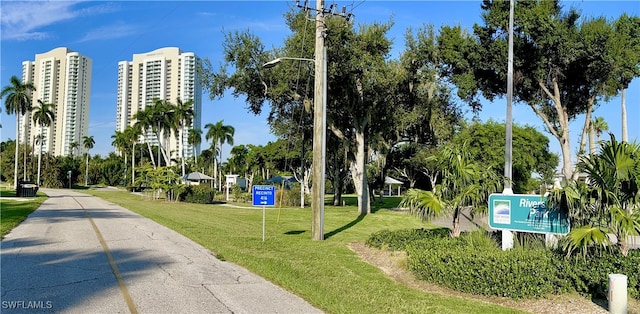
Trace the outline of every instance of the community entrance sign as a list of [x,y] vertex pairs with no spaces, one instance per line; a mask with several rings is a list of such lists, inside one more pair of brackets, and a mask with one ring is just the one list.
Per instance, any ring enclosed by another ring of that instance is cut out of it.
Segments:
[[491,194],[489,198],[489,226],[494,229],[517,231],[536,233],[548,233],[566,235],[570,229],[568,216],[556,210],[551,210],[547,208],[545,204],[546,198],[539,195],[509,194]]

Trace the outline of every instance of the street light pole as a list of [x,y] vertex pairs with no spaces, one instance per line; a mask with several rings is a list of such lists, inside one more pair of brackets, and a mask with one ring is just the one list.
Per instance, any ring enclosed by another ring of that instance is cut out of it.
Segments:
[[[512,109],[513,87],[513,36],[514,14],[514,0],[510,0],[510,7],[508,31],[508,62],[507,85],[507,99],[505,129],[506,129],[505,144],[505,167],[504,171],[505,179],[504,188],[502,194],[509,195],[513,194],[512,185]],[[502,250],[508,250],[512,248],[514,241],[512,232],[508,230],[502,230]]]
[[326,144],[326,50],[324,40],[325,36],[324,11],[324,0],[316,0],[315,65],[315,70],[316,76],[314,82],[314,117],[313,140],[313,154],[312,175],[313,181],[311,193],[312,197],[311,208],[312,206],[312,240],[324,240],[324,234],[323,228],[324,224],[325,168]]

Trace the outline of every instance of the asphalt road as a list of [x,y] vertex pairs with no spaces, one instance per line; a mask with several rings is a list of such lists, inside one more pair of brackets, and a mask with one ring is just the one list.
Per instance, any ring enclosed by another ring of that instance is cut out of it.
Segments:
[[302,299],[236,265],[216,259],[211,252],[174,231],[116,205],[95,197],[67,190],[42,189],[50,198],[0,242],[0,267],[1,271],[0,308],[1,313],[260,313],[322,313]]

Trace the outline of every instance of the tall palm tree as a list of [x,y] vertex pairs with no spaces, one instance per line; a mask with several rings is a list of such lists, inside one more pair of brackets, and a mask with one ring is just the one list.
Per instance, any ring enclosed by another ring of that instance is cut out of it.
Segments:
[[74,141],[69,144],[70,154],[70,155],[73,159],[74,156],[74,153],[80,145],[79,143]]
[[152,116],[152,112],[148,107],[144,110],[140,110],[134,114],[134,118],[136,121],[134,125],[135,128],[141,130],[141,135],[145,135],[145,140],[154,169],[156,169],[157,165],[154,158],[153,152],[151,146],[149,142],[146,138],[146,132],[154,126],[154,117]]
[[18,161],[19,155],[18,151],[19,143],[18,139],[19,133],[19,118],[22,114],[23,116],[29,111],[31,111],[31,100],[30,96],[32,92],[36,90],[35,86],[31,83],[28,82],[24,83],[14,75],[10,79],[10,85],[4,87],[0,93],[0,99],[6,97],[5,102],[5,109],[8,114],[16,114],[16,141],[14,167],[14,187],[17,191],[18,185],[17,181],[18,171]]
[[598,141],[599,143],[601,139],[600,137],[602,133],[608,130],[608,125],[606,121],[605,121],[603,117],[596,117],[593,122],[593,128]]
[[175,106],[169,102],[155,97],[152,104],[148,106],[143,110],[136,113],[134,117],[139,125],[143,129],[151,129],[156,136],[158,144],[158,161],[157,165],[160,166],[160,155],[162,154],[166,165],[169,165],[170,160],[162,145],[162,138],[170,134],[171,130],[175,129],[176,122],[175,115]]
[[184,177],[185,173],[184,148],[184,128],[192,124],[194,114],[193,107],[193,100],[191,99],[183,103],[179,97],[176,100],[175,113],[174,117],[175,121],[174,128],[175,126],[174,132],[175,130],[178,140],[179,156],[181,159],[182,176]]
[[202,130],[198,129],[192,129],[189,129],[188,140],[188,144],[190,144],[192,148],[192,154],[193,154],[195,158],[195,162],[197,165],[197,156],[196,147],[201,144],[202,140]]
[[37,183],[40,187],[41,166],[41,162],[43,146],[45,138],[44,135],[44,128],[50,126],[53,122],[55,118],[55,113],[53,110],[56,104],[51,104],[45,103],[39,99],[38,100],[39,107],[34,110],[32,119],[36,124],[40,126],[39,144],[40,146],[38,158],[38,162]]
[[122,154],[123,154],[125,167],[124,168],[124,184],[126,185],[127,179],[126,181],[127,175],[127,157],[128,145],[129,143],[124,132],[119,132],[121,131],[116,130],[114,134],[111,137],[113,140],[111,144],[116,150]]
[[[208,123],[204,126],[207,130],[205,137],[207,140],[211,139],[211,148],[213,152],[219,151],[220,161],[222,158],[222,150],[221,148],[224,143],[228,143],[229,145],[233,145],[233,138],[235,131],[234,127],[229,125],[224,125],[222,119],[215,124]],[[217,162],[215,157],[213,161],[214,165],[214,180],[218,185],[218,189],[221,190],[221,186],[218,182]]]
[[[589,136],[589,143],[590,155],[596,155],[596,143],[600,143],[600,137],[602,133],[608,130],[608,125],[606,121],[605,121],[603,117],[595,117],[590,123],[588,128]],[[597,141],[596,139],[597,136]]]
[[93,148],[95,143],[94,137],[92,136],[84,136],[83,139],[83,145],[86,150],[85,155],[86,153],[86,158],[85,179],[85,186],[89,185],[88,184],[88,168],[89,154],[89,150]]
[[131,145],[132,165],[132,171],[131,182],[132,186],[135,185],[135,146],[139,139],[142,134],[142,129],[134,125],[132,126],[128,126],[124,131],[124,137],[127,143]]

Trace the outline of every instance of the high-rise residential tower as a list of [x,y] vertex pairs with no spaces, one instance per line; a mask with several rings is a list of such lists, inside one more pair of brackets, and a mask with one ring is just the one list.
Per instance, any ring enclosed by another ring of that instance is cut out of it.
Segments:
[[[193,116],[192,123],[185,126],[180,134],[161,134],[162,145],[172,158],[180,157],[180,149],[183,156],[187,158],[200,153],[200,146],[192,147],[188,142],[189,129],[201,129],[202,90],[197,68],[200,60],[193,52],[183,52],[177,47],[168,47],[141,54],[133,54],[133,61],[122,61],[118,63],[118,77],[116,130],[122,132],[129,126],[136,124],[135,114],[153,103],[156,98],[168,101],[175,104],[179,98],[183,103],[193,100]],[[153,145],[157,145],[157,138],[149,132],[141,139]]]
[[[85,150],[82,144],[82,138],[88,134],[92,64],[91,59],[67,48],[61,47],[45,53],[35,55],[35,61],[23,61],[22,66],[22,80],[33,84],[36,89],[31,96],[33,110],[40,106],[38,100],[46,104],[54,104],[55,118],[51,126],[41,129],[41,126],[33,122],[32,116],[29,112],[20,118],[19,131],[19,141],[33,146],[35,154],[41,150],[58,156],[74,154],[75,155],[83,154]],[[72,151],[74,142],[80,144]],[[42,139],[38,139],[40,134],[44,135]]]

